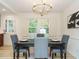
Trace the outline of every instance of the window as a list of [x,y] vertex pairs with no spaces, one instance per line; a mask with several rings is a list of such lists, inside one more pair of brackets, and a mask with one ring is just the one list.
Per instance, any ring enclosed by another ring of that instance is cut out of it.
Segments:
[[31,17],[29,24],[29,33],[35,33],[37,28],[37,20],[36,19],[32,19]]
[[15,19],[11,16],[7,16],[7,19],[5,21],[5,32],[14,32],[13,23],[13,19]]
[[[31,18],[29,21],[29,33],[38,33],[44,31],[42,32],[49,33],[48,24],[48,19],[41,19],[43,18],[39,19],[41,18],[35,19],[37,18]],[[41,29],[41,30],[40,31],[40,29]],[[42,30],[43,29],[45,30]]]

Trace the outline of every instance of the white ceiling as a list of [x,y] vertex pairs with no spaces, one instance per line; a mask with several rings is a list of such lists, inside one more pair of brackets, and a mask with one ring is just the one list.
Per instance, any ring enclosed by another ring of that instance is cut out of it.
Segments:
[[[3,7],[4,8],[7,10],[4,12],[8,12],[11,13],[9,12],[17,13],[18,12],[19,13],[32,12],[32,7],[35,0],[0,0],[0,12]],[[52,0],[51,4],[52,2],[52,8],[53,6],[52,11],[53,12],[60,12],[64,10],[70,5],[73,3],[73,0]],[[2,14],[3,12],[4,11],[1,12]]]

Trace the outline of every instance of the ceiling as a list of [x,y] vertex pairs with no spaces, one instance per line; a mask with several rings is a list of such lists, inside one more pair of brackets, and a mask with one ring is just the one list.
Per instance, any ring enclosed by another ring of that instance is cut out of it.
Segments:
[[[0,0],[0,13],[21,13],[32,12],[32,7],[35,0]],[[67,7],[73,3],[72,1],[74,0],[52,0],[51,4],[52,2],[52,8],[53,6],[52,11],[53,12],[61,12],[67,8]],[[2,11],[3,8],[7,9],[5,10],[7,11]]]

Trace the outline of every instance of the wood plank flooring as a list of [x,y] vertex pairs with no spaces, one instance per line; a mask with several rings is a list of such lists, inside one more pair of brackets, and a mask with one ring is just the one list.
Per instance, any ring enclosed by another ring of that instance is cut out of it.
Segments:
[[[13,59],[13,54],[12,47],[10,46],[3,46],[5,47],[0,47],[0,59]],[[32,48],[30,48],[31,53],[31,57],[28,57],[28,59],[34,59],[34,49]],[[67,55],[67,59],[75,59],[73,56],[68,53]],[[22,54],[21,52],[20,57],[20,59],[25,59],[25,58]],[[60,57],[58,56],[53,59],[60,59]],[[52,59],[50,56],[49,59]]]

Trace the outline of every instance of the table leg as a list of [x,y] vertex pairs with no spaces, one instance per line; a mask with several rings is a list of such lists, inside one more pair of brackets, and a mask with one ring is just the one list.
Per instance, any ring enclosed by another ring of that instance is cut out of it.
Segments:
[[25,59],[27,59],[27,50],[25,54]]
[[52,48],[50,47],[49,57],[50,55],[51,57]]
[[30,58],[30,51],[28,46],[28,55]]

